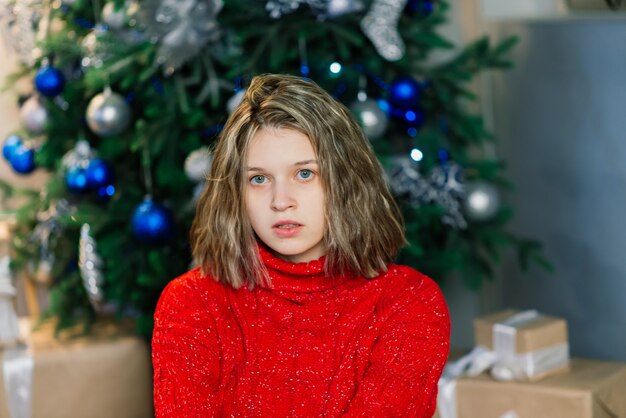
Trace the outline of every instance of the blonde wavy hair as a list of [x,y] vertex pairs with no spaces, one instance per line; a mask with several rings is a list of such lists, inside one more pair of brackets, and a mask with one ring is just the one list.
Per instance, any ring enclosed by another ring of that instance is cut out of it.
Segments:
[[327,224],[324,240],[326,251],[325,274],[342,274],[348,270],[371,279],[387,269],[386,265],[394,259],[398,251],[405,243],[404,226],[400,210],[391,195],[385,182],[382,168],[368,140],[348,109],[312,81],[289,75],[264,74],[254,77],[242,101],[229,117],[217,141],[206,186],[199,200],[190,235],[193,256],[204,274],[210,274],[217,280],[237,288],[247,283],[251,289],[262,279],[269,283],[270,279],[258,253],[257,239],[246,213],[244,188],[246,180],[245,168],[249,144],[256,133],[263,128],[281,128],[299,131],[308,137],[318,160],[322,185],[326,198],[325,216]]

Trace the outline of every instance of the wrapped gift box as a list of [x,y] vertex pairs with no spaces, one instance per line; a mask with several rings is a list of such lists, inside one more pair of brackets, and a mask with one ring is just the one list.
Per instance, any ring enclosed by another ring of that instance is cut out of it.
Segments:
[[[54,323],[48,323],[24,337],[35,364],[32,371],[31,402],[32,418],[68,418],[72,417],[107,418],[147,418],[153,416],[151,370],[150,356],[147,343],[132,334],[132,327],[112,324],[97,324],[89,336],[76,336],[77,332],[67,331],[60,334],[60,338],[54,338]],[[4,372],[0,374],[0,418],[10,418]],[[0,372],[4,365],[2,353],[0,350]]]
[[457,380],[456,390],[457,418],[500,418],[504,416],[514,416],[520,418],[616,418],[626,417],[626,364],[577,359],[572,359],[570,372],[548,377],[538,382],[499,382],[485,374],[475,377],[464,377]]
[[569,360],[569,352],[567,328],[567,322],[563,319],[546,315],[533,311],[526,311],[506,310],[494,314],[478,318],[474,322],[475,344],[493,351],[497,354],[498,360],[492,372],[497,372],[497,368],[508,369],[513,379],[535,381],[552,374],[567,371]]

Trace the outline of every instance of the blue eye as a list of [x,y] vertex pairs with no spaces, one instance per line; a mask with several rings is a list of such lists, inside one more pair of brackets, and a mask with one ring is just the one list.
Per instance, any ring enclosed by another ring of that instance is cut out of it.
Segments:
[[254,184],[261,184],[265,182],[266,177],[262,175],[256,175],[251,178],[251,182]]
[[298,172],[300,178],[306,180],[310,179],[313,175],[313,171],[307,169],[303,169]]

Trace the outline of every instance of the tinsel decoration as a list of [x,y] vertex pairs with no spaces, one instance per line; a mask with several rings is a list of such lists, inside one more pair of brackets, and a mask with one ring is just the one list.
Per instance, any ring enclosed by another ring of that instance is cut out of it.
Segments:
[[157,62],[162,64],[166,75],[171,75],[187,61],[197,55],[208,42],[217,40],[220,35],[219,25],[216,18],[223,5],[222,0],[148,0],[141,3],[141,7],[138,13],[138,19],[152,41],[158,43]]
[[281,18],[282,16],[293,12],[305,5],[309,6],[318,19],[323,20],[329,18],[335,18],[345,14],[357,12],[363,8],[362,2],[358,0],[271,0],[266,2],[266,9],[270,16],[275,19]]
[[79,259],[78,264],[83,286],[87,294],[90,303],[94,310],[99,314],[110,314],[114,312],[114,306],[109,303],[105,303],[103,286],[105,281],[102,271],[103,266],[103,262],[97,251],[97,246],[96,242],[90,233],[90,224],[83,224],[80,231],[79,248]]
[[9,256],[3,256],[0,260],[0,346],[11,343],[17,339],[19,335],[19,330],[17,316],[13,306],[12,300],[16,293],[16,291],[12,284],[12,280],[10,268],[10,260]]
[[63,168],[67,170],[72,168],[77,167],[87,168],[91,161],[91,160],[95,158],[95,153],[92,149],[87,141],[81,138],[75,145],[73,149],[68,152],[63,156],[62,163]]
[[41,27],[48,19],[41,14],[47,12],[49,8],[44,6],[44,0],[22,0],[18,1],[6,0],[0,0],[0,26],[6,46],[14,52],[22,63],[31,68],[39,57],[40,58],[41,51],[37,46],[37,40]]
[[401,59],[405,53],[405,45],[397,29],[398,21],[406,4],[407,0],[374,0],[368,12],[361,21],[361,28],[363,32],[370,40],[379,54],[385,59],[389,61],[396,61]]
[[108,41],[106,29],[99,25],[98,25],[82,39],[81,45],[83,52],[83,57],[81,61],[81,66],[85,69],[90,68],[99,68],[103,66],[104,62],[111,58],[112,54],[107,46],[112,41]]
[[445,212],[441,219],[442,223],[449,225],[457,229],[467,229],[467,222],[463,215],[462,208],[462,200],[464,196],[464,189],[462,181],[462,168],[456,164],[450,163],[445,167],[437,167],[430,173],[428,178],[423,177],[419,171],[417,164],[407,158],[400,158],[388,177],[390,186],[395,195],[406,199],[413,205],[418,206],[431,203],[436,204],[443,208]]
[[36,217],[37,223],[29,239],[32,242],[37,242],[40,248],[40,256],[37,265],[37,269],[33,272],[33,276],[38,283],[49,285],[52,279],[50,274],[55,260],[54,254],[50,249],[51,241],[63,233],[62,218],[70,216],[75,210],[66,199],[59,199],[51,203],[47,210],[39,212]]

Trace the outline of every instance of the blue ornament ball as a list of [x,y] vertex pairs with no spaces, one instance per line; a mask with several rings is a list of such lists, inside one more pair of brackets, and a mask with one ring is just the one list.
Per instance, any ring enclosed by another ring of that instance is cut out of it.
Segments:
[[75,167],[68,170],[65,176],[66,185],[69,190],[74,193],[83,193],[89,188],[87,176],[86,169],[79,167]]
[[108,185],[104,185],[100,187],[97,188],[97,194],[100,199],[104,201],[108,201],[111,197],[113,197],[116,191],[115,187],[112,183]]
[[420,83],[410,76],[401,76],[392,82],[389,89],[389,100],[392,106],[403,109],[413,108],[417,105],[421,95],[421,87]]
[[135,210],[132,217],[132,230],[135,237],[139,240],[145,243],[154,244],[162,243],[172,238],[173,230],[173,218],[169,211],[162,205],[153,201],[152,199],[146,198]]
[[62,92],[65,84],[65,79],[61,71],[51,66],[43,66],[37,73],[34,80],[36,89],[43,95],[47,97],[53,97]]
[[23,142],[22,138],[17,135],[11,135],[5,139],[2,150],[3,155],[6,160],[10,161],[12,156],[17,148],[22,146]]
[[9,162],[14,171],[20,174],[28,174],[32,172],[36,168],[35,161],[35,152],[33,148],[24,145],[20,145],[14,149],[12,154],[11,154]]
[[86,172],[88,187],[92,188],[97,189],[101,187],[111,185],[114,180],[113,170],[108,163],[101,159],[93,159],[89,164],[86,170]]

